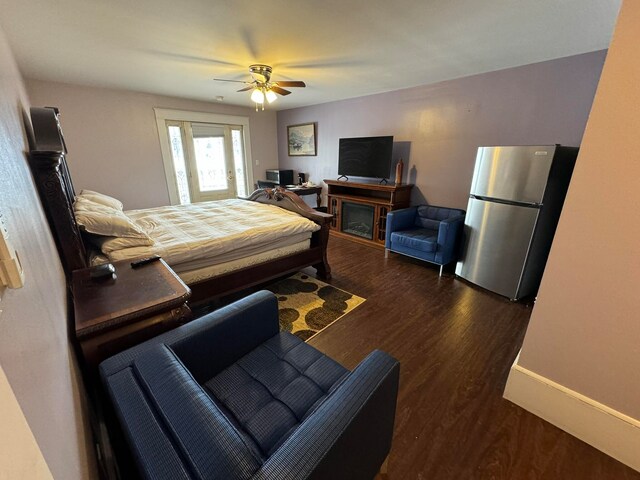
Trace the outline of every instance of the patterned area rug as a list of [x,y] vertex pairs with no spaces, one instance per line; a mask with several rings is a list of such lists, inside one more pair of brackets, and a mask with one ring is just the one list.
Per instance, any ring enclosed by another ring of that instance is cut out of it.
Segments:
[[365,299],[334,287],[302,273],[298,272],[292,276],[265,287],[266,289],[271,291],[278,296],[280,326],[281,330],[290,332],[305,341],[363,303]]

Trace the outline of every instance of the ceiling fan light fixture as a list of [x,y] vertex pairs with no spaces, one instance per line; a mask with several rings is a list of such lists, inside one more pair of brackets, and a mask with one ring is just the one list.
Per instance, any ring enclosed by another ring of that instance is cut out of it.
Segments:
[[297,80],[291,80],[276,82],[271,82],[272,66],[261,64],[254,64],[249,66],[249,70],[251,77],[251,81],[246,81],[231,79],[219,79],[215,78],[214,80],[228,82],[241,83],[246,86],[236,91],[241,92],[251,91],[250,97],[255,106],[257,112],[260,107],[264,111],[265,101],[270,104],[278,99],[278,95],[285,96],[291,94],[292,92],[281,87],[306,87],[305,82]]
[[274,102],[277,98],[277,96],[275,92],[274,93],[271,89],[267,89],[265,95],[268,102],[269,103],[270,103]]
[[259,104],[263,104],[265,99],[265,95],[264,94],[259,88],[255,88],[252,92],[251,96],[251,100],[255,103]]

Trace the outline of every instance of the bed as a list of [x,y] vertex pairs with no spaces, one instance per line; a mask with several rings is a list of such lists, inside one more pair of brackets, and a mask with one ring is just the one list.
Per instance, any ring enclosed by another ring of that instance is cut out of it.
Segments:
[[[141,257],[153,253],[160,254],[192,289],[191,303],[223,296],[311,266],[315,268],[319,277],[328,279],[331,273],[326,254],[331,216],[311,209],[296,195],[283,189],[258,189],[247,198],[182,206],[175,206],[125,212],[138,225],[153,238],[154,246],[127,248],[109,253],[108,261]],[[33,108],[31,114],[35,140],[28,157],[34,180],[68,280],[73,270],[85,268],[96,262],[108,260],[95,256],[95,248],[77,223],[73,205],[76,199],[76,194],[66,160],[66,150],[58,119],[57,110],[48,108]],[[242,221],[247,228],[235,228],[232,224],[238,220],[228,220],[230,240],[224,241],[225,221],[215,221],[221,214],[235,211],[243,212]],[[195,248],[190,242],[178,248],[168,240],[173,236],[173,240],[182,236],[204,240],[204,247]],[[203,226],[209,222],[212,228],[210,238]],[[194,221],[190,226],[186,220],[190,216]],[[276,218],[284,218],[279,227]],[[171,216],[177,223],[171,227]],[[305,228],[293,225],[307,224]],[[301,221],[288,221],[295,218]]]

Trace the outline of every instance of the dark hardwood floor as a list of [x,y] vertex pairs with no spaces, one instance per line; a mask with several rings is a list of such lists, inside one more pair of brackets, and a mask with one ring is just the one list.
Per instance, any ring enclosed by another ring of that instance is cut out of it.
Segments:
[[365,298],[366,302],[311,339],[310,343],[351,369],[374,349],[382,349],[401,361],[401,373],[395,432],[387,479],[640,479],[640,474],[501,397],[509,370],[522,343],[531,311],[531,306],[517,304],[469,285],[451,275],[439,277],[437,267],[397,255],[385,260],[383,250],[332,237],[329,243],[329,256],[333,277],[331,284]]

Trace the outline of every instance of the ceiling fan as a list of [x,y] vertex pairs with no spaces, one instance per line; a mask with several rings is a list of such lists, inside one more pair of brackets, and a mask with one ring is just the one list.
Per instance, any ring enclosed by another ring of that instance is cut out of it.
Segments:
[[261,64],[255,64],[248,67],[253,81],[247,81],[223,79],[215,79],[213,80],[240,83],[248,85],[237,92],[242,92],[252,90],[251,99],[256,105],[256,111],[258,110],[258,106],[261,105],[263,111],[265,98],[270,104],[277,99],[277,94],[284,96],[292,92],[281,87],[307,87],[304,81],[281,81],[271,82],[272,66]]

